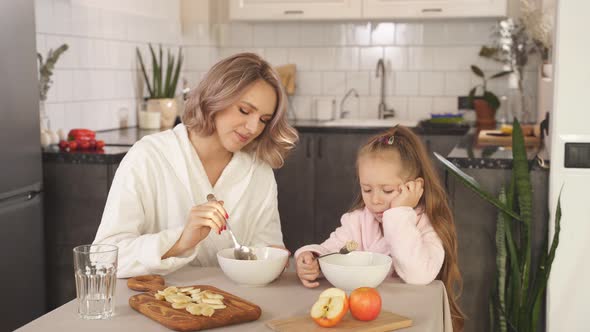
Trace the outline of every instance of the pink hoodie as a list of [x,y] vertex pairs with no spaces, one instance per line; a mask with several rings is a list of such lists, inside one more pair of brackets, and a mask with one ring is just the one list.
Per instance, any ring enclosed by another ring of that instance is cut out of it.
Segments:
[[412,284],[428,284],[436,278],[443,264],[445,253],[440,239],[431,224],[427,215],[419,208],[413,209],[409,207],[397,207],[386,210],[383,215],[383,233],[380,227],[380,223],[367,208],[357,210],[343,215],[341,219],[341,226],[331,233],[330,237],[320,245],[307,245],[300,248],[295,252],[295,257],[306,251],[311,251],[320,255],[337,251],[348,241],[354,240],[359,246],[357,250],[374,252],[386,254],[392,257],[392,262],[395,273],[407,283]]

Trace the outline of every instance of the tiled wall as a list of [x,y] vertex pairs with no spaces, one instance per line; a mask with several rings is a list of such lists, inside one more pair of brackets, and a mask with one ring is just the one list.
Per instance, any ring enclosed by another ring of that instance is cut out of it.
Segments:
[[[261,23],[250,24],[238,23],[218,26],[219,34],[219,45],[218,52],[221,57],[240,51],[249,50],[259,53],[276,65],[295,62],[298,71],[296,96],[291,100],[298,118],[314,118],[315,99],[335,99],[337,110],[342,98],[349,89],[356,88],[361,98],[348,98],[344,106],[352,117],[376,118],[380,91],[380,78],[376,78],[376,65],[379,58],[384,58],[386,62],[386,79],[385,92],[387,105],[394,108],[398,117],[406,119],[419,119],[430,116],[431,112],[457,112],[457,96],[466,95],[473,84],[479,82],[469,69],[471,64],[476,64],[489,73],[494,73],[502,68],[499,64],[477,57],[480,46],[487,43],[495,20],[473,20],[467,21],[401,23],[381,22],[329,23]],[[536,74],[532,65],[526,76],[527,87],[533,96],[536,89]],[[506,92],[506,78],[490,82],[489,87],[500,96]]]
[[[355,88],[361,97],[350,97],[344,105],[352,117],[368,118],[376,117],[381,83],[375,74],[377,60],[383,57],[386,62],[386,101],[401,119],[417,119],[428,117],[430,113],[456,111],[456,97],[467,93],[477,80],[468,69],[471,64],[477,64],[489,73],[499,71],[500,65],[477,57],[480,46],[488,42],[493,20],[415,22],[409,23],[371,22],[326,23],[240,23],[220,24],[180,22],[180,0],[36,0],[37,42],[39,51],[43,53],[65,42],[71,47],[58,63],[53,79],[55,83],[49,93],[47,108],[53,128],[88,127],[96,130],[135,125],[140,96],[146,95],[140,89],[143,85],[136,68],[135,47],[139,47],[146,55],[148,42],[174,47],[183,45],[185,57],[183,76],[191,87],[195,86],[207,69],[219,59],[239,51],[253,51],[263,56],[276,66],[294,62],[297,66],[297,88],[295,96],[291,98],[292,113],[299,119],[315,118],[314,106],[317,100],[334,99],[337,113],[341,99],[349,89]],[[532,65],[526,77],[527,87],[533,97],[536,90],[536,76]],[[490,88],[500,96],[506,91],[506,81],[501,79],[489,83]]]
[[54,84],[49,90],[46,108],[52,127],[68,129],[78,127],[90,128],[97,130],[136,125],[137,119],[136,113],[142,81],[138,79],[135,54],[135,48],[139,46],[143,53],[147,56],[147,43],[161,43],[165,46],[179,46],[181,41],[179,6],[179,0],[35,0],[35,7],[37,38],[37,50],[45,57],[49,49],[54,49],[66,42],[70,47],[57,62],[53,77]]

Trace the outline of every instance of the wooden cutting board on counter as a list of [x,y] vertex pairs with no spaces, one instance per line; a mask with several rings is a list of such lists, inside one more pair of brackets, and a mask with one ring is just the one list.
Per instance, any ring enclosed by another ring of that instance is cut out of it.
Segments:
[[138,294],[130,297],[129,304],[133,309],[168,328],[177,331],[197,331],[248,322],[256,320],[260,317],[262,312],[259,306],[229,293],[212,286],[206,285],[177,286],[178,288],[189,287],[193,287],[223,295],[223,302],[227,308],[215,310],[214,314],[210,317],[193,315],[184,309],[173,309],[170,303],[164,300],[157,300],[154,295],[158,290],[162,290],[166,288],[163,277],[151,275],[132,278],[128,280],[128,287],[137,291],[147,291],[147,293]]
[[[477,141],[478,145],[482,145],[507,146],[512,146],[512,134],[506,134],[499,130],[480,130]],[[525,146],[538,146],[541,141],[540,137],[534,136],[524,136]]]
[[377,319],[370,321],[360,321],[355,319],[348,313],[339,324],[328,329],[318,326],[309,315],[283,319],[274,320],[266,322],[267,326],[274,331],[281,332],[318,332],[322,331],[339,332],[382,332],[396,330],[412,326],[412,320],[406,317],[398,315],[392,312],[382,311]]

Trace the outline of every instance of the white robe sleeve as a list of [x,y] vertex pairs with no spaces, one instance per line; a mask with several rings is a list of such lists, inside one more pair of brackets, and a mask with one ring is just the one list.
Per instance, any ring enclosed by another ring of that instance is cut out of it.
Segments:
[[276,180],[274,179],[274,175],[271,170],[269,175],[273,177],[268,193],[261,206],[258,218],[258,222],[253,236],[252,245],[255,247],[262,247],[272,245],[285,247],[282,238],[281,226],[278,208],[278,201],[277,196],[278,196]]
[[150,229],[158,229],[158,223],[152,213],[146,213],[147,209],[157,206],[155,188],[150,188],[149,180],[155,176],[157,164],[148,158],[138,145],[130,150],[121,163],[114,178],[107,200],[101,221],[94,243],[111,244],[118,246],[118,266],[117,277],[122,278],[148,274],[168,274],[184,266],[194,259],[197,253],[196,249],[189,251],[182,257],[172,257],[162,260],[161,258],[173,245],[178,239],[183,230],[183,226],[161,230],[157,232],[149,233]]

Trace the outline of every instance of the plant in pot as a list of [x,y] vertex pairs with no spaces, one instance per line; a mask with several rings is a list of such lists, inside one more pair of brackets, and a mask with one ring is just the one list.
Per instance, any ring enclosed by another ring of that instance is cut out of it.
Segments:
[[183,60],[182,49],[179,47],[177,58],[167,49],[166,65],[164,68],[162,45],[159,46],[158,57],[150,43],[149,48],[152,61],[151,83],[142,57],[138,48],[136,48],[137,55],[149,95],[147,103],[147,112],[158,112],[161,114],[160,121],[161,128],[172,128],[177,115],[178,107],[175,97],[176,89]]
[[[512,138],[512,150],[513,156],[512,175],[506,192],[502,189],[498,198],[482,189],[475,180],[439,154],[433,153],[444,166],[466,186],[486,201],[499,209],[495,235],[496,255],[496,276],[490,297],[490,331],[509,332],[507,331],[524,332],[537,331],[543,309],[546,288],[558,245],[561,226],[561,206],[559,197],[555,215],[555,227],[552,242],[546,237],[536,259],[532,258],[533,192],[530,175],[530,167],[534,164],[527,159],[523,130],[515,117]],[[531,262],[537,262],[535,268]]]
[[[500,101],[494,93],[488,90],[487,85],[488,80],[489,80],[501,77],[511,73],[511,71],[503,71],[495,74],[488,78],[487,79],[484,72],[478,67],[474,65],[471,65],[471,71],[477,76],[481,78],[482,83],[475,86],[469,91],[469,98],[476,113],[476,124],[479,129],[493,129],[496,127],[495,114],[500,105]],[[478,88],[481,90],[481,94],[477,95]]]
[[49,130],[50,128],[49,121],[45,111],[45,104],[48,92],[53,82],[51,78],[53,74],[53,70],[59,58],[68,48],[68,44],[63,44],[54,50],[51,48],[48,52],[45,61],[40,53],[37,53],[37,57],[39,64],[38,68],[39,70],[39,86],[41,130]]

